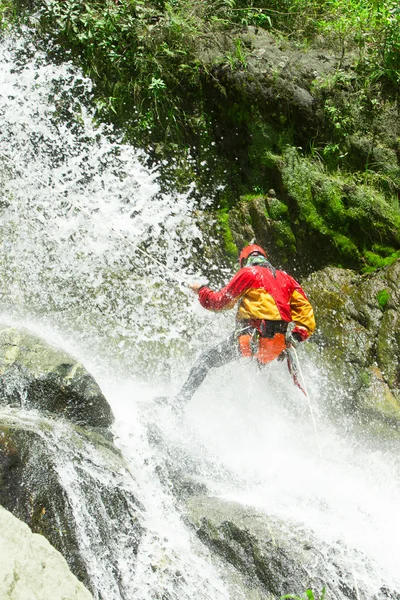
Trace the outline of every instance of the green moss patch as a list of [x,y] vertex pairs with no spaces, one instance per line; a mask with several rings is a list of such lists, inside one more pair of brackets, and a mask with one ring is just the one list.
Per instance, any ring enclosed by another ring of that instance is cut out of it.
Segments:
[[[339,173],[332,174],[322,165],[314,162],[309,158],[300,155],[293,147],[285,152],[282,173],[283,181],[293,203],[293,210],[297,215],[297,219],[302,232],[309,235],[322,234],[330,241],[332,261],[343,266],[370,267],[376,268],[390,264],[397,258],[398,252],[393,249],[400,247],[400,212],[386,201],[384,194],[366,185],[358,184],[350,176]],[[372,252],[377,248],[380,253]],[[381,255],[390,252],[389,256]]]
[[218,217],[218,224],[220,228],[223,237],[225,250],[228,255],[231,259],[237,259],[239,253],[237,247],[234,242],[232,233],[229,224],[229,214],[227,209],[222,209],[217,213]]
[[390,295],[389,291],[385,289],[381,289],[377,294],[377,298],[379,306],[380,307],[382,311],[384,311],[388,302]]

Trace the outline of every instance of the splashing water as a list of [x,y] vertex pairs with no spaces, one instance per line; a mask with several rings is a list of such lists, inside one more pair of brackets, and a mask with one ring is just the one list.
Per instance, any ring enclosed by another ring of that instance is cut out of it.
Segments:
[[[227,367],[210,375],[187,409],[184,428],[166,414],[149,408],[155,395],[176,391],[196,351],[202,346],[226,335],[230,320],[204,313],[171,275],[170,269],[186,282],[201,276],[190,265],[204,242],[200,222],[188,195],[161,195],[155,171],[144,167],[146,157],[120,141],[113,131],[93,121],[90,83],[70,64],[52,65],[27,39],[4,41],[0,48],[0,168],[1,194],[0,265],[3,318],[25,325],[76,355],[97,378],[116,414],[116,439],[127,461],[137,496],[145,508],[145,530],[135,565],[120,558],[122,586],[118,586],[101,559],[91,556],[93,586],[109,600],[164,598],[176,600],[246,598],[246,592],[227,585],[220,565],[185,524],[168,478],[168,466],[175,457],[184,456],[211,494],[279,517],[289,531],[299,524],[322,543],[338,547],[339,562],[350,565],[367,598],[378,597],[379,588],[400,589],[398,556],[400,484],[398,456],[361,445],[345,431],[337,432],[320,413],[318,427],[324,459],[320,460],[307,406],[279,363],[260,373],[246,363]],[[89,536],[80,484],[65,443],[66,431],[53,439],[60,453],[59,471],[82,526],[82,536]],[[309,363],[305,373],[313,399],[319,398],[321,374]],[[152,443],[154,427],[163,436],[163,444]],[[347,597],[337,590],[337,598]]]
[[[132,368],[139,363],[139,355],[146,363],[168,343],[171,347],[179,345],[196,318],[189,309],[188,292],[178,284],[186,279],[185,270],[189,265],[195,244],[201,246],[201,233],[187,195],[161,195],[157,181],[157,171],[144,168],[145,155],[122,143],[106,126],[94,124],[92,109],[86,105],[90,100],[90,84],[68,62],[56,67],[47,63],[44,55],[21,42],[19,50],[2,47],[0,114],[2,118],[0,153],[2,191],[1,210],[2,223],[1,274],[8,287],[3,291],[3,305],[22,317],[27,314],[39,316],[58,313],[58,321],[94,343],[101,337],[114,343],[114,352]],[[180,316],[171,328],[171,313]],[[27,51],[35,56],[26,64]]]

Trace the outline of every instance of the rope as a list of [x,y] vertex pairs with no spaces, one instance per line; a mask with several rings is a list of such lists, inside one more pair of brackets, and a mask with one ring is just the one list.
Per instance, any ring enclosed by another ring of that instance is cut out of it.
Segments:
[[292,349],[295,357],[299,374],[301,378],[302,385],[307,399],[311,417],[315,435],[316,437],[319,453],[321,460],[323,460],[323,455],[321,445],[315,417],[309,393],[308,392],[303,373],[301,367],[297,352],[294,346],[292,344]]
[[[295,357],[299,374],[301,378],[301,382],[303,386],[304,391],[307,398],[312,421],[319,451],[320,459],[324,461],[324,459],[320,443],[320,439],[318,431],[310,397],[308,392],[298,356],[297,352],[294,346],[292,344],[292,349]],[[351,571],[355,588],[357,600],[361,600],[360,599],[359,591],[354,567],[354,563],[349,547],[346,534],[344,531],[344,541],[350,562]]]

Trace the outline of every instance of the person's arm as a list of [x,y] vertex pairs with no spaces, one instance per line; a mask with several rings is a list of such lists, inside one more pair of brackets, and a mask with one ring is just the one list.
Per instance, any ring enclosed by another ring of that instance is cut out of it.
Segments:
[[[251,271],[247,269],[241,269],[224,288],[219,291],[214,291],[206,286],[202,286],[197,288],[200,304],[205,308],[212,311],[220,311],[232,308],[236,303],[251,286],[253,277]],[[192,285],[193,292],[194,290]]]
[[296,325],[292,332],[293,337],[298,341],[305,341],[314,331],[316,327],[314,312],[312,307],[304,291],[298,283],[293,279],[294,288],[290,300],[290,305],[292,320]]

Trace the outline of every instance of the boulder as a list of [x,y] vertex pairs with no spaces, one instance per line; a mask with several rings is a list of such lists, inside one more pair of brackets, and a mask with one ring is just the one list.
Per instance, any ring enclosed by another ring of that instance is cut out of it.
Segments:
[[113,415],[111,409],[95,380],[77,360],[63,351],[49,344],[26,330],[0,323],[0,404],[7,404],[27,409],[34,409],[67,419],[77,424],[93,427],[107,428],[113,423]]
[[357,562],[363,563],[371,574],[372,587],[365,589],[363,581],[358,581],[358,591],[356,591],[352,565],[343,561],[343,554],[350,551],[343,542],[338,541],[334,544],[329,544],[323,540],[317,538],[313,532],[305,529],[303,525],[284,521],[251,507],[209,496],[192,496],[187,503],[187,518],[199,537],[214,553],[227,562],[230,567],[240,573],[246,585],[246,598],[278,599],[284,594],[296,594],[307,589],[312,589],[317,595],[325,586],[327,597],[339,600],[362,598],[399,600],[400,595],[382,584],[381,579],[371,562],[357,550],[352,550]]
[[66,560],[50,544],[43,536],[32,533],[28,526],[20,521],[0,506],[0,587],[2,600],[90,600],[92,597],[88,590],[76,578],[69,570]]
[[[134,560],[142,533],[140,516],[143,510],[130,488],[132,478],[119,450],[114,446],[110,429],[114,419],[111,408],[95,380],[76,359],[24,329],[2,324],[0,328],[0,504],[28,525],[34,533],[42,534],[65,558],[72,572],[96,595],[107,594],[110,589],[120,590],[119,564],[122,553]],[[98,580],[96,571],[103,573],[103,582]]]
[[276,123],[285,118],[296,119],[296,136],[299,142],[309,138],[311,132],[315,132],[322,123],[322,114],[321,107],[313,94],[313,85],[318,77],[325,77],[334,71],[337,63],[333,53],[310,48],[306,50],[297,48],[288,42],[281,41],[265,30],[249,26],[236,34],[240,44],[245,50],[245,68],[238,68],[239,62],[233,66],[231,61],[221,60],[221,49],[224,48],[227,56],[232,48],[231,38],[225,35],[215,36],[207,45],[203,44],[198,49],[198,54],[203,63],[207,64],[219,86],[224,86],[224,94],[233,97],[231,102],[238,102],[239,98],[250,105],[259,108],[268,120]]
[[388,424],[391,431],[399,431],[400,421],[400,293],[398,283],[400,279],[400,259],[389,266],[367,275],[358,275],[354,271],[330,267],[313,274],[303,284],[316,311],[317,331],[311,339],[314,343],[307,346],[329,375],[335,390],[334,396],[340,398],[340,409],[345,408],[368,421],[377,420]]
[[7,408],[0,411],[0,504],[15,516],[23,521],[36,533],[43,535],[65,558],[72,572],[94,593],[99,591],[95,575],[96,568],[111,580],[106,584],[119,590],[119,563],[121,554],[134,560],[142,534],[141,515],[143,510],[130,488],[131,476],[121,454],[110,441],[95,431],[72,425],[67,422],[44,418],[34,413],[23,413],[14,409]]

